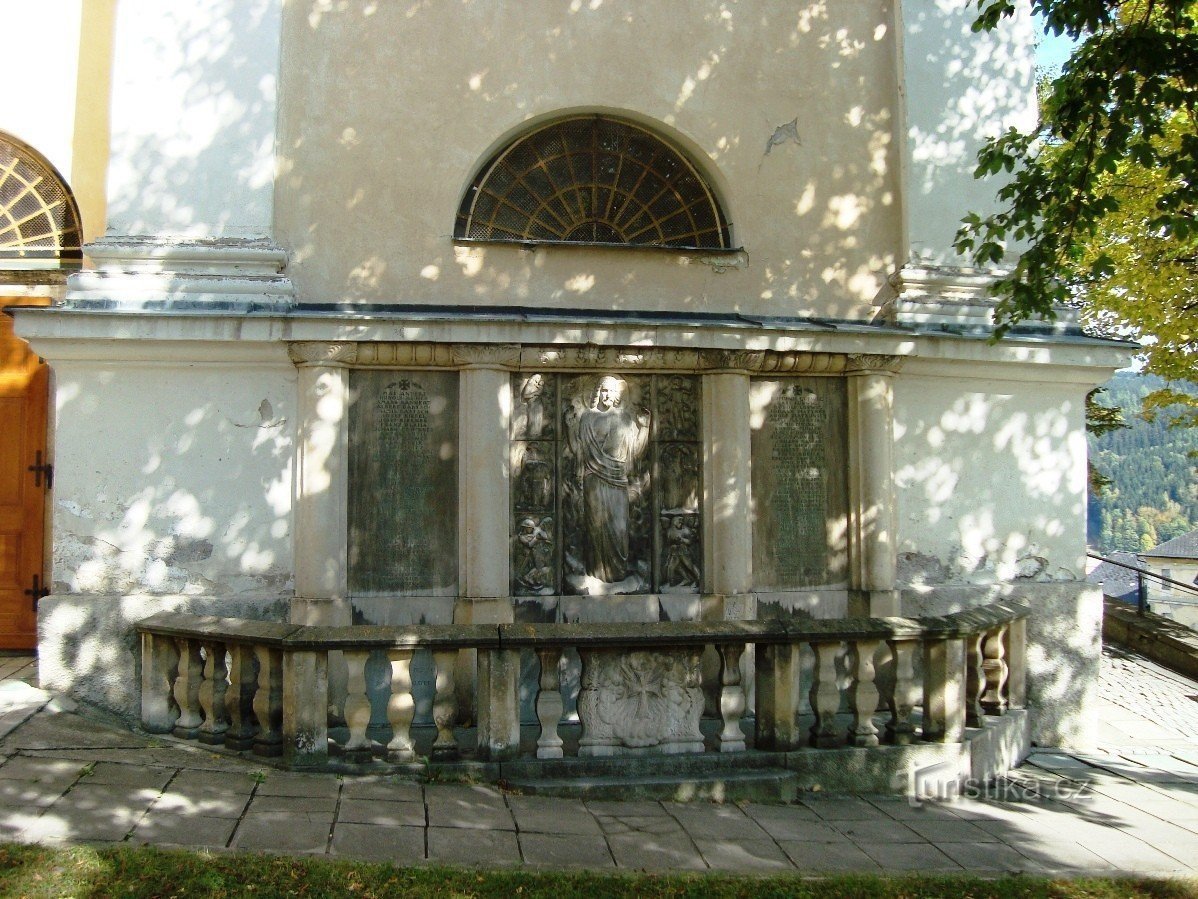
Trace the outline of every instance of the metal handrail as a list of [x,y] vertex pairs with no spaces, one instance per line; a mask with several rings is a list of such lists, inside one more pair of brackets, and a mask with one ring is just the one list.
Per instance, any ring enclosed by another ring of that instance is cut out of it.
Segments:
[[1087,551],[1087,557],[1137,573],[1137,610],[1139,614],[1143,614],[1147,611],[1148,599],[1145,578],[1149,578],[1181,589],[1198,597],[1198,589],[1192,584],[1187,584],[1169,577],[1095,553]]

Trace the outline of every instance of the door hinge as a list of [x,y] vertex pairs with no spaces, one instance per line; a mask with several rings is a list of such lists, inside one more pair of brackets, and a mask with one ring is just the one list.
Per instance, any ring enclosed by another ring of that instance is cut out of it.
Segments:
[[41,583],[41,576],[35,573],[32,578],[32,587],[23,591],[25,595],[30,596],[32,608],[36,613],[39,599],[44,597],[50,594],[50,589]]
[[42,451],[38,450],[35,455],[35,464],[28,466],[27,469],[35,474],[35,486],[42,487],[42,480],[44,475],[45,481],[45,489],[52,489],[53,475],[53,465],[48,462],[43,463],[42,458]]

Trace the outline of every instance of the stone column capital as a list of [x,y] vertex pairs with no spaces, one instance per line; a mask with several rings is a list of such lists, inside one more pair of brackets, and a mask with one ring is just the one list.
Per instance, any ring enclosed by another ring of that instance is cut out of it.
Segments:
[[456,344],[451,349],[452,358],[455,364],[470,369],[509,369],[517,367],[520,363],[521,349],[518,345],[461,344]]
[[873,374],[888,376],[896,374],[900,369],[905,357],[894,355],[870,354],[851,354],[846,358],[845,373],[850,375]]
[[298,366],[340,367],[357,362],[358,347],[356,343],[350,342],[343,343],[331,342],[310,341],[289,343],[288,352],[291,360]]

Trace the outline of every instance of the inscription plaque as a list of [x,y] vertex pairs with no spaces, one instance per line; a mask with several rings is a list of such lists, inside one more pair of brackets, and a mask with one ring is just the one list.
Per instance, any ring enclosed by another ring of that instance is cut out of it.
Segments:
[[406,372],[357,369],[351,373],[349,504],[349,586],[353,595],[413,595],[454,593],[457,573],[457,516],[446,516],[443,510],[457,508],[457,376],[451,372]]
[[828,586],[843,581],[846,571],[846,528],[847,516],[845,470],[844,387],[838,379],[795,378],[774,380],[754,379],[755,396],[768,398],[761,424],[752,434],[752,475],[754,542],[754,579],[756,588],[789,589]]

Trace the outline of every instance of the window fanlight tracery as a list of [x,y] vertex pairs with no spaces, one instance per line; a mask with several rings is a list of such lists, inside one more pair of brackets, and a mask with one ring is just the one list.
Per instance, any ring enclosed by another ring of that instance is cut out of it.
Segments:
[[522,135],[499,151],[481,170],[462,201],[455,226],[455,238],[461,241],[515,242],[525,244],[555,243],[716,250],[731,249],[729,222],[706,180],[682,152],[649,130],[625,120],[593,115],[561,119]]
[[66,183],[50,163],[32,148],[13,137],[0,132],[0,268],[78,267],[82,259],[82,232],[78,207]]

